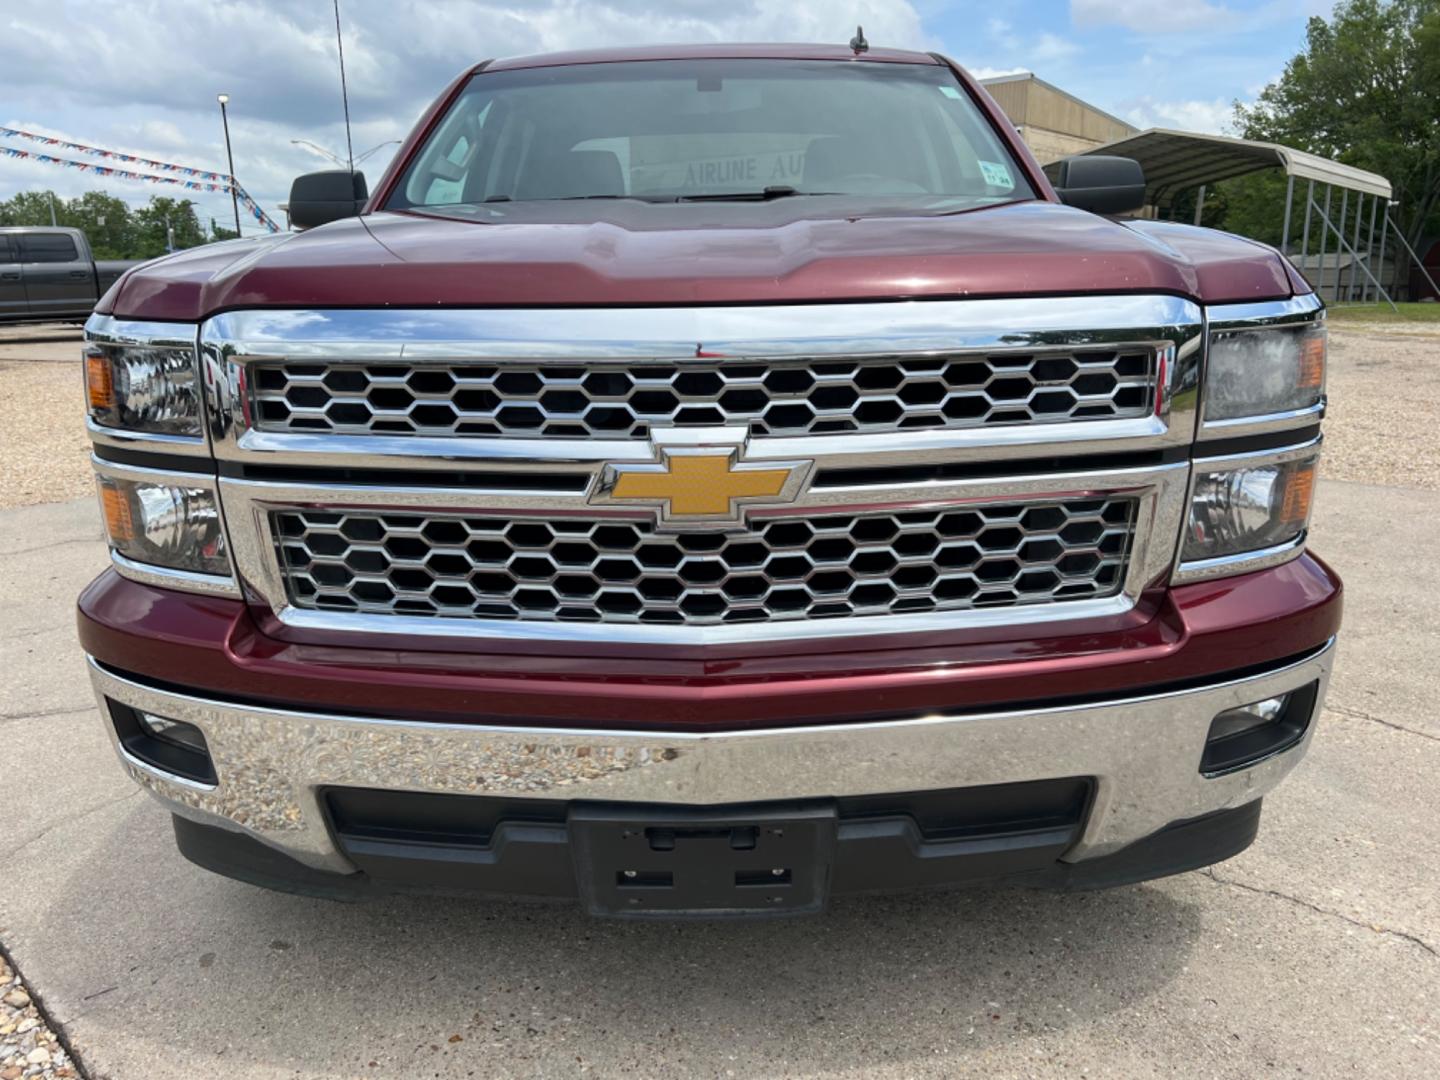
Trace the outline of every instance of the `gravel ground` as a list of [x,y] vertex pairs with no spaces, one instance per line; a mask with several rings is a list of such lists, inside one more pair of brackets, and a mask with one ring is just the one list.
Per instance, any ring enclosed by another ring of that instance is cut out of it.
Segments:
[[1324,476],[1336,479],[1440,490],[1440,440],[1434,437],[1435,418],[1440,416],[1440,326],[1348,323],[1332,323],[1327,384],[1330,406],[1325,426],[1326,448],[1321,468]]
[[9,965],[4,957],[0,955],[0,1080],[18,1080],[22,1078],[70,1078],[79,1075],[57,1037],[46,1022],[17,973]]
[[89,446],[81,413],[80,332],[77,327],[0,327],[0,509],[69,499],[93,492],[94,481],[89,461]]

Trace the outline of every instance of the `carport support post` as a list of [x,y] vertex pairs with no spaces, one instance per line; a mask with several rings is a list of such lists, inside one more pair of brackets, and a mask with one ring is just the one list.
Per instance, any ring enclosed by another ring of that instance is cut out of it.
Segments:
[[[1366,263],[1368,267],[1374,253],[1374,241],[1376,218],[1379,196],[1373,196],[1371,203],[1371,213],[1368,227]],[[1368,282],[1362,282],[1361,301],[1365,301],[1368,295]]]
[[[1341,248],[1351,255],[1353,265],[1358,264],[1358,253],[1351,248],[1345,239],[1342,231],[1329,219],[1328,215],[1321,213],[1322,223],[1329,229],[1335,231],[1338,243],[1337,258]],[[1383,291],[1378,280],[1374,280],[1369,268],[1361,265],[1361,270],[1370,277],[1382,295],[1394,310],[1397,310],[1392,299]],[[1403,244],[1405,239],[1397,233]],[[1338,277],[1337,279],[1337,292],[1338,290]]]
[[1302,274],[1305,261],[1308,254],[1308,244],[1311,219],[1313,215],[1314,193],[1314,180],[1310,179],[1308,183],[1305,208],[1305,214],[1302,232],[1302,239],[1300,257],[1300,264]]
[[1282,242],[1280,247],[1282,254],[1286,254],[1289,239],[1294,185],[1294,174],[1288,176],[1286,191],[1284,218],[1282,229]]
[[1198,191],[1193,224],[1198,227],[1201,223],[1206,192],[1206,185],[1201,184]]
[[1342,203],[1336,227],[1337,237],[1337,245],[1336,256],[1337,262],[1333,292],[1333,299],[1335,303],[1340,303],[1340,295],[1342,272],[1340,263],[1341,247],[1344,241],[1344,232],[1348,207],[1348,188],[1342,188]]
[[[1387,198],[1382,215],[1380,246],[1376,269],[1376,276],[1378,281],[1383,273],[1386,243],[1389,226],[1389,202]],[[1390,287],[1391,292],[1395,292],[1395,283],[1392,276]]]
[[[1364,208],[1364,192],[1357,194],[1357,204],[1356,217],[1351,247],[1358,260],[1358,247]],[[1347,292],[1347,300],[1354,301],[1356,284],[1357,268],[1352,265]]]
[[1325,184],[1326,194],[1324,208],[1321,212],[1323,223],[1320,232],[1320,245],[1319,249],[1316,292],[1323,299],[1325,276],[1325,259],[1328,236],[1327,226],[1329,219],[1329,212],[1333,190],[1331,185]]

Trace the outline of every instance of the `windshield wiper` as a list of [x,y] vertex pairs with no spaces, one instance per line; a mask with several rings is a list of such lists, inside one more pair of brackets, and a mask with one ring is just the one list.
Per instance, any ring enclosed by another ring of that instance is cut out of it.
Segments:
[[673,197],[617,194],[587,194],[585,195],[562,196],[520,201],[546,202],[551,201],[622,200],[638,201],[650,203],[668,203],[676,201]]
[[679,196],[677,201],[685,202],[706,201],[768,201],[780,198],[802,196],[836,195],[838,192],[800,191],[789,185],[771,185],[758,192],[745,192],[685,195]]
[[670,203],[675,201],[675,197],[615,194],[594,194],[533,198],[515,199],[509,195],[494,195],[483,200],[484,204],[517,202],[521,203],[562,201],[605,200],[626,200]]

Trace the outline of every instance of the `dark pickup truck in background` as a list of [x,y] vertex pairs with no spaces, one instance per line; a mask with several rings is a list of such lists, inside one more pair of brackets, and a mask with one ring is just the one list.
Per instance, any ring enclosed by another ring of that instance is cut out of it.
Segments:
[[86,236],[81,230],[68,227],[0,227],[0,324],[27,321],[82,320],[89,316],[97,301],[122,274],[142,260],[95,260]]

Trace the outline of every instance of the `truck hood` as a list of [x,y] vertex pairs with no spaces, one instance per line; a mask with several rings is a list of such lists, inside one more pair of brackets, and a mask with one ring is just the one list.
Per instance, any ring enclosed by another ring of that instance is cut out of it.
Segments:
[[1165,223],[1113,221],[1058,204],[1035,200],[945,215],[838,215],[794,199],[767,203],[653,205],[626,201],[557,205],[544,217],[518,211],[492,222],[381,212],[300,233],[200,248],[155,262],[127,275],[98,308],[126,318],[193,321],[227,309],[262,307],[594,306],[809,302],[1155,292],[1183,295],[1208,304],[1282,298],[1307,288],[1274,250],[1228,234]]

